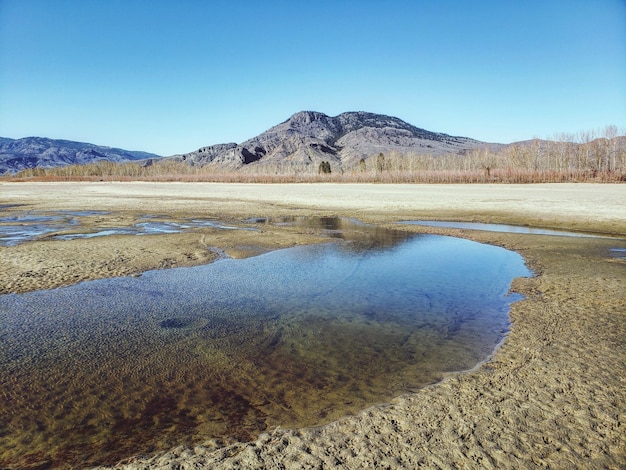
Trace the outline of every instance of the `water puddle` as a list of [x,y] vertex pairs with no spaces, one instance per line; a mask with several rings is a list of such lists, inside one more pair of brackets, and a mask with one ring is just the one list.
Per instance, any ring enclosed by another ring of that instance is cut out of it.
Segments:
[[626,248],[611,248],[610,251],[611,257],[617,259],[622,260],[626,260]]
[[108,214],[108,212],[95,211],[59,211],[42,213],[38,211],[30,212],[1,212],[10,206],[0,207],[0,245],[7,246],[13,246],[51,234],[66,230],[74,229],[80,225],[80,218],[85,217]]
[[226,259],[204,266],[148,272],[137,278],[117,278],[87,282],[61,289],[0,297],[0,467],[20,468],[89,466],[213,439],[247,439],[277,427],[318,425],[440,380],[446,372],[470,369],[489,356],[508,330],[510,304],[521,296],[508,293],[512,278],[531,275],[518,253],[458,238],[430,235],[415,235],[368,226],[344,219],[283,222],[309,223],[337,233],[335,243],[291,248],[241,260]]
[[22,243],[47,237],[60,240],[68,240],[125,234],[130,235],[138,235],[179,233],[190,229],[207,228],[213,228],[227,230],[255,230],[255,228],[230,226],[214,220],[193,219],[178,221],[167,220],[167,216],[144,215],[136,224],[126,227],[93,227],[89,228],[84,225],[84,218],[110,214],[109,212],[95,211],[55,211],[43,213],[34,212],[12,213],[7,212],[5,216],[0,211],[0,245],[7,246],[15,246]]
[[85,239],[104,236],[118,235],[125,234],[132,234],[134,235],[138,233],[132,229],[117,228],[113,229],[101,230],[100,231],[84,233],[74,233],[61,235],[57,235],[53,238],[57,239],[62,240]]
[[[401,224],[418,225],[436,227],[487,231],[496,232],[525,234],[544,235],[575,237],[604,238],[603,236],[580,232],[563,231],[528,227],[502,224],[495,224],[464,222],[442,221],[402,221]],[[614,237],[605,237],[609,239]]]
[[56,232],[67,228],[74,224],[71,219],[58,215],[53,216],[49,215],[20,214],[10,216],[0,217],[0,244],[6,246],[13,246],[18,244],[23,241],[36,238],[47,234]]

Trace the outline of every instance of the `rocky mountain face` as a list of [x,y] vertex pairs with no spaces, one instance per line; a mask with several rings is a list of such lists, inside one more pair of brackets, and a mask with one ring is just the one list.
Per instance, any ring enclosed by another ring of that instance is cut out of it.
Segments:
[[320,112],[304,111],[295,114],[284,122],[273,127],[259,135],[240,144],[233,143],[208,146],[186,154],[169,157],[177,160],[200,166],[213,165],[232,170],[247,169],[252,171],[262,166],[308,168],[316,169],[321,161],[330,162],[334,167],[347,168],[354,166],[362,159],[380,153],[387,153],[394,150],[399,152],[437,155],[455,153],[462,154],[468,150],[489,145],[466,137],[455,137],[418,128],[394,117],[364,112],[348,112],[332,118]]
[[53,167],[74,164],[84,164],[102,160],[118,162],[132,161],[160,157],[150,153],[99,146],[93,144],[36,137],[26,137],[28,138],[16,139],[0,138],[0,173],[14,173],[25,169],[39,167]]

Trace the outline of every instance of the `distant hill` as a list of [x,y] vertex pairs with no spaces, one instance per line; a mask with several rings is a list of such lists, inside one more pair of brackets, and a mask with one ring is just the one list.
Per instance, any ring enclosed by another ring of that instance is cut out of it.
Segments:
[[113,148],[86,143],[37,137],[30,137],[19,139],[0,138],[0,174],[7,173],[14,173],[25,169],[39,167],[47,168],[75,164],[85,164],[103,160],[118,162],[133,161],[154,158],[159,158],[159,156],[151,153]]
[[403,153],[411,152],[430,155],[463,154],[468,150],[490,146],[499,146],[499,144],[489,144],[466,137],[457,137],[418,128],[395,117],[365,112],[346,112],[332,118],[320,112],[304,111],[295,114],[285,121],[240,144],[231,143],[208,146],[189,153],[173,156],[168,158],[199,166],[211,165],[233,170],[248,168],[252,171],[260,166],[287,167],[317,167],[321,161],[327,161],[336,167],[348,168],[358,164],[359,160],[380,153],[387,153],[394,150]]

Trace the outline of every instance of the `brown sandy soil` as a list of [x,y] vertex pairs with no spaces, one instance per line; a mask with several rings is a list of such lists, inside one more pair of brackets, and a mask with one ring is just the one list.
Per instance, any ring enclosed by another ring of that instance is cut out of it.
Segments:
[[[394,225],[401,230],[451,234],[511,248],[523,255],[537,276],[516,281],[513,287],[527,298],[513,306],[511,332],[491,360],[469,372],[453,374],[440,383],[321,427],[295,430],[278,429],[252,442],[220,447],[210,440],[149,457],[128,459],[123,468],[417,468],[626,468],[626,262],[611,256],[611,248],[626,248],[626,240],[507,234]],[[130,224],[141,214],[214,217],[230,221],[252,216],[299,215],[339,215],[384,225],[403,219],[432,218],[512,223],[626,235],[626,186],[620,185],[324,185],[246,185],[125,183],[54,183],[50,184],[0,183],[0,205],[21,204],[8,210],[111,210],[97,224]],[[262,232],[223,231],[208,228],[176,235],[120,236],[68,241],[43,240],[12,247],[0,247],[0,292],[15,292],[54,287],[92,278],[139,273],[147,269],[205,263],[217,256],[206,248],[215,246],[241,257],[265,250],[321,240],[320,235],[308,229],[267,226]]]

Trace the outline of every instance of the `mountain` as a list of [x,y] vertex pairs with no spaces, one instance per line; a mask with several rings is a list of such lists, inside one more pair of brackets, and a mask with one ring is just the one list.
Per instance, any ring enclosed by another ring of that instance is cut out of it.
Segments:
[[288,119],[257,136],[240,144],[232,143],[204,147],[192,152],[168,158],[199,166],[212,165],[231,170],[248,168],[251,172],[263,166],[317,169],[320,162],[327,161],[336,167],[347,168],[358,164],[359,160],[380,153],[387,153],[394,150],[403,153],[409,152],[434,155],[451,154],[462,154],[468,150],[492,145],[465,137],[457,137],[418,128],[395,117],[363,112],[346,112],[332,118],[320,112],[304,111],[295,114]]
[[150,153],[99,146],[93,144],[62,140],[57,140],[39,137],[30,137],[19,139],[0,138],[0,173],[13,173],[25,169],[37,167],[53,167],[74,164],[84,164],[102,160],[121,162],[155,158],[160,157]]
[[[35,167],[52,167],[73,164],[85,164],[104,160],[116,162],[135,161],[147,167],[155,160],[183,162],[192,166],[209,166],[218,171],[240,171],[252,173],[291,173],[295,172],[340,171],[361,168],[360,161],[373,157],[378,165],[377,155],[391,153],[438,156],[449,155],[465,156],[477,149],[481,151],[469,163],[483,165],[476,159],[504,158],[523,169],[547,170],[555,167],[559,171],[567,168],[595,172],[622,170],[626,151],[626,136],[618,136],[615,126],[608,126],[604,136],[598,135],[587,141],[578,142],[542,140],[536,139],[508,144],[488,143],[469,138],[428,131],[409,124],[396,117],[364,112],[346,112],[334,117],[315,111],[303,111],[295,114],[285,121],[242,143],[226,143],[204,147],[192,152],[165,157],[144,152],[130,151],[84,143],[36,137],[18,139],[0,138],[0,175]],[[369,160],[366,168],[375,168]]]
[[220,144],[204,147],[189,153],[163,157],[144,152],[130,151],[85,143],[36,137],[17,139],[0,138],[0,173],[14,173],[27,168],[63,166],[73,164],[85,164],[103,160],[119,162],[156,159],[182,161],[195,166],[211,165],[223,170],[238,170],[254,172],[266,168],[273,170],[317,171],[320,163],[327,160],[334,169],[354,167],[361,160],[380,153],[387,154],[391,152],[438,155],[451,154],[462,154],[471,149],[489,147],[493,149],[501,144],[489,144],[465,137],[457,137],[418,128],[395,117],[365,112],[346,112],[334,117],[315,111],[301,111],[259,135],[239,144],[233,143]]

